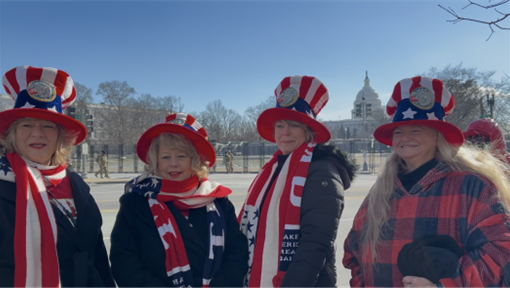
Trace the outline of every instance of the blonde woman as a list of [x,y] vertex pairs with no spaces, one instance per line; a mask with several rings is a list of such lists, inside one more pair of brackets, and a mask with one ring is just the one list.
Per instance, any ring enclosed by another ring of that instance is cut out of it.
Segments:
[[234,207],[227,197],[233,190],[208,180],[208,169],[215,163],[216,155],[214,148],[207,140],[207,131],[190,115],[179,113],[167,117],[166,122],[153,126],[142,135],[137,144],[137,154],[146,164],[144,173],[126,185],[126,192],[120,199],[121,206],[112,232],[110,257],[114,277],[120,287],[241,287],[243,278],[247,270],[247,263],[248,252],[246,238],[239,230]]
[[341,150],[332,145],[323,144],[331,140],[331,133],[316,117],[329,100],[329,91],[318,78],[310,76],[290,76],[283,79],[275,90],[277,104],[275,108],[268,109],[259,116],[257,123],[257,129],[262,138],[271,142],[275,142],[279,149],[265,165],[252,183],[239,218],[242,230],[249,242],[249,272],[246,277],[245,287],[335,287],[337,282],[335,242],[339,223],[344,205],[343,191],[348,189],[355,175],[356,167]]
[[453,110],[455,99],[444,86],[442,80],[418,76],[400,81],[396,86],[387,107],[387,113],[393,117],[393,122],[379,127],[373,136],[382,143],[393,146],[394,151],[388,158],[384,168],[356,215],[352,228],[344,244],[344,266],[352,271],[351,287],[497,287],[510,285],[510,279],[506,276],[510,271],[510,218],[508,212],[510,189],[505,173],[507,168],[505,163],[494,157],[488,152],[463,145],[464,139],[462,131],[443,119]]
[[73,146],[85,141],[87,133],[85,126],[76,120],[63,114],[62,110],[74,102],[76,95],[73,81],[67,73],[59,69],[22,66],[8,71],[3,78],[3,86],[15,101],[15,108],[0,113],[0,140],[2,144],[0,158],[0,287],[115,287],[109,264],[101,230],[102,221],[100,212],[90,192],[90,188],[77,173],[68,167],[68,158]]

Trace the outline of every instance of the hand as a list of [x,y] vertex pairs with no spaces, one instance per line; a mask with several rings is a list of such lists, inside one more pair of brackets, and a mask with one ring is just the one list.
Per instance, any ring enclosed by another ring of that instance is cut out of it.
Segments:
[[405,276],[403,279],[404,288],[437,288],[437,286],[436,285],[425,278],[413,276]]

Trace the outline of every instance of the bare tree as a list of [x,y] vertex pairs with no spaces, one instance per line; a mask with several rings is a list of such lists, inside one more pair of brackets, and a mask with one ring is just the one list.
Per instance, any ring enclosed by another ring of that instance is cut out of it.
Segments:
[[257,121],[261,113],[267,109],[272,108],[276,106],[276,97],[273,95],[267,98],[259,104],[255,106],[250,106],[244,111],[244,115],[247,119],[247,123],[244,125],[250,128],[249,132],[253,132],[255,136],[253,140],[261,140],[260,136],[258,135],[257,126]]
[[168,95],[169,96],[159,97],[153,98],[151,107],[152,109],[161,111],[161,114],[165,116],[175,113],[183,112],[184,108],[184,104],[181,102],[181,98],[179,97]]
[[141,121],[146,109],[140,107],[146,107],[143,101],[137,101],[134,97],[136,91],[125,82],[115,81],[110,81],[99,84],[96,94],[101,95],[103,99],[104,108],[96,113],[99,117],[97,121],[102,130],[107,133],[112,142],[121,144],[130,143],[136,143],[144,127],[144,122]]
[[238,130],[242,119],[241,115],[232,109],[228,109],[222,104],[221,100],[216,100],[206,105],[206,109],[202,112],[193,114],[206,129],[210,140],[223,141],[238,139]]
[[[502,30],[510,30],[510,27],[505,27],[501,25],[504,20],[510,16],[510,12],[503,12],[497,9],[501,6],[510,1],[510,0],[501,0],[495,3],[487,5],[483,5],[472,0],[468,0],[468,4],[461,9],[465,9],[470,6],[474,6],[485,9],[494,9],[495,12],[500,15],[494,20],[490,20],[486,21],[474,18],[465,17],[461,16],[455,12],[453,8],[450,7],[446,8],[440,5],[437,5],[455,17],[455,19],[446,21],[450,22],[454,24],[463,21],[470,21],[488,25],[491,31],[491,32],[487,40],[489,40],[494,32],[495,32],[494,27],[496,27]],[[489,3],[492,0],[488,0]]]
[[481,115],[489,113],[486,98],[488,93],[492,91],[496,98],[494,108],[494,117],[503,128],[509,130],[510,128],[510,87],[509,83],[510,79],[507,75],[500,82],[496,82],[493,78],[495,71],[479,71],[475,68],[463,68],[461,63],[456,66],[448,65],[444,69],[440,70],[434,67],[427,72],[420,75],[441,79],[449,90],[455,97],[455,108],[452,113],[445,119],[458,126],[461,130],[465,130],[468,124],[472,121],[481,117]]

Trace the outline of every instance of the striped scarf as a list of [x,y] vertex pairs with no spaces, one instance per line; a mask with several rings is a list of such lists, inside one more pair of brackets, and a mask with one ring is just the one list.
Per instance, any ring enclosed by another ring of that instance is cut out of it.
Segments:
[[220,270],[225,244],[226,222],[221,210],[215,203],[215,199],[230,195],[233,191],[217,183],[212,183],[206,177],[200,181],[196,175],[183,181],[171,181],[149,174],[144,174],[134,179],[128,184],[133,186],[127,191],[137,193],[147,198],[166,253],[166,265],[167,275],[170,279],[173,287],[193,287],[193,278],[182,237],[175,218],[165,202],[172,202],[180,210],[188,210],[206,207],[206,216],[209,229],[209,253],[205,260],[202,283],[203,287],[209,287],[211,280]]
[[[56,247],[57,241],[57,227],[55,218],[46,189],[46,184],[57,185],[66,177],[66,165],[56,166],[46,166],[34,163],[22,157],[16,153],[8,153],[6,157],[14,174],[8,177],[4,172],[4,177],[15,178],[17,191],[16,196],[15,246],[14,250],[15,266],[15,287],[60,287],[59,265]],[[1,164],[7,162],[4,160]]]
[[283,152],[277,151],[271,159],[263,168],[249,188],[247,197],[238,219],[241,225],[241,230],[247,237],[249,245],[249,269],[245,281],[245,287],[280,287],[287,270],[291,263],[298,246],[300,231],[300,221],[301,199],[313,153],[316,144],[309,144],[305,143],[291,153],[285,162],[277,178],[268,193],[263,206],[261,204],[268,185],[277,167],[278,157]]

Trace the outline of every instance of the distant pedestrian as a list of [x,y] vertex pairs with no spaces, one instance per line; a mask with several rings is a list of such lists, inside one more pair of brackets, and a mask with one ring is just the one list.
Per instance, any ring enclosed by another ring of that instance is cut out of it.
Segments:
[[374,133],[374,138],[394,149],[358,211],[344,245],[343,265],[351,271],[350,287],[393,287],[416,288],[458,287],[510,287],[510,218],[508,210],[510,203],[510,187],[505,170],[507,166],[488,152],[464,143],[464,136],[459,128],[444,119],[454,110],[455,98],[439,79],[417,76],[401,80],[396,84],[386,108],[387,114],[393,118],[392,122],[378,127]]
[[263,139],[276,143],[279,149],[264,166],[253,182],[238,218],[241,223],[241,229],[247,236],[250,251],[249,264],[250,268],[245,280],[245,287],[335,287],[337,282],[336,262],[336,237],[340,219],[344,205],[344,190],[348,189],[356,171],[356,166],[337,146],[324,144],[331,139],[331,132],[316,117],[329,100],[329,91],[319,79],[309,76],[291,76],[283,79],[275,91],[277,107],[268,109],[261,114],[257,121],[257,130]]
[[3,78],[3,85],[6,91],[15,101],[14,108],[0,113],[0,198],[0,287],[54,288],[59,287],[115,287],[101,230],[102,222],[101,214],[88,185],[68,164],[72,148],[85,140],[87,135],[87,128],[77,120],[63,114],[63,110],[72,105],[76,97],[76,90],[72,78],[64,71],[52,68],[39,68],[28,66],[21,66],[8,71]]
[[110,256],[113,274],[120,287],[241,287],[248,267],[248,246],[246,238],[239,229],[234,206],[227,196],[232,195],[232,190],[220,184],[209,180],[209,167],[213,166],[216,160],[215,149],[207,139],[207,131],[190,115],[183,113],[168,115],[166,122],[158,124],[148,129],[140,138],[137,144],[137,154],[146,165],[143,174],[126,184],[126,192],[120,199],[120,209],[111,236],[111,249]]
[[226,166],[227,170],[227,173],[233,173],[233,160],[234,156],[230,149],[229,151],[228,149],[226,156],[227,156],[227,162]]
[[100,174],[100,178],[103,178],[103,174],[106,178],[110,178],[108,174],[108,161],[106,153],[103,149],[101,152],[101,155],[96,158],[96,162],[98,163],[99,167],[99,168],[98,172],[96,172],[95,175],[97,178],[99,173]]

